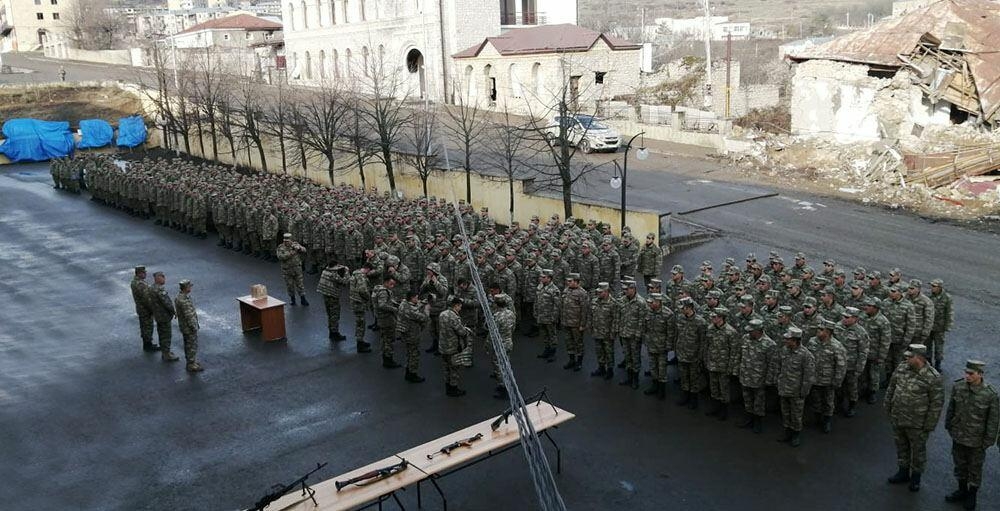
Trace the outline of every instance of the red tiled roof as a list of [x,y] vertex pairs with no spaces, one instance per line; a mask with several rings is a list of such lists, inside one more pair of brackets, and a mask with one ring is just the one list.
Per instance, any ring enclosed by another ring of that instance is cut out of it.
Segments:
[[640,49],[640,45],[607,34],[570,24],[559,24],[557,25],[545,25],[527,28],[519,28],[511,29],[499,36],[487,38],[482,42],[453,55],[454,58],[468,58],[477,56],[488,42],[502,55],[512,55],[587,51],[599,40],[603,40],[613,50],[627,50]]
[[240,14],[221,18],[213,19],[193,26],[178,33],[181,34],[190,33],[205,30],[220,29],[241,30],[282,30],[282,24],[247,14]]

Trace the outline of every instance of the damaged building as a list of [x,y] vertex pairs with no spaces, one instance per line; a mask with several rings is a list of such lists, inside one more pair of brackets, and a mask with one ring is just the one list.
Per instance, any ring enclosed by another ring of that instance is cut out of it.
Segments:
[[921,144],[926,132],[939,133],[957,125],[959,130],[994,131],[1000,123],[1000,3],[987,0],[942,0],[909,12],[901,17],[884,20],[868,29],[848,34],[788,56],[795,65],[791,102],[792,130],[794,134],[832,139],[842,143],[882,140],[905,149],[926,150]]

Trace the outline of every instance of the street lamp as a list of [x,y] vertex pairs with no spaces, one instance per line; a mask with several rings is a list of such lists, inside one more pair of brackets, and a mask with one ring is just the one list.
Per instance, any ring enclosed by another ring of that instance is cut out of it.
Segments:
[[[628,155],[632,145],[636,138],[644,135],[644,132],[640,132],[632,137],[625,146],[624,163],[620,168],[616,160],[614,173],[609,183],[612,189],[621,189],[621,209],[620,213],[621,219],[620,232],[624,230],[626,223],[626,214],[627,172]],[[644,145],[644,136],[641,141],[641,145],[637,150],[636,158],[642,161],[647,159],[649,155],[649,151]]]

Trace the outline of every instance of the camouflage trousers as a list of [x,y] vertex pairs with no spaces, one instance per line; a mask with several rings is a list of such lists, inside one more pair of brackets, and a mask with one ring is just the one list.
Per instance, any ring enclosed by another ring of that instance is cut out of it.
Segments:
[[844,398],[853,403],[859,401],[860,387],[860,375],[855,371],[847,371],[844,379],[841,385],[837,390],[837,401],[841,403]]
[[615,361],[615,352],[613,339],[605,339],[595,338],[594,341],[595,352],[598,365],[604,367],[610,367],[614,365]]
[[[502,382],[501,372],[499,364],[499,360],[496,352],[493,347],[492,343],[488,343],[487,350],[486,350],[490,355],[491,360],[493,369],[491,374],[496,377],[498,381]],[[505,348],[504,352],[505,351],[509,359],[510,354],[512,350]]]
[[303,275],[301,267],[288,267],[286,268],[282,268],[282,276],[285,282],[289,295],[294,297],[298,294],[303,294],[304,290]]
[[140,334],[143,344],[151,344],[153,336],[154,320],[153,316],[149,314],[138,314]]
[[172,321],[166,321],[164,322],[156,321],[156,327],[159,344],[161,348],[161,352],[165,353],[170,350],[172,342]]
[[935,364],[940,364],[943,360],[943,355],[945,339],[945,332],[932,331],[927,340],[928,360]]
[[870,393],[877,393],[880,387],[883,370],[882,364],[878,364],[875,360],[869,359],[865,369],[861,377],[863,380],[860,385]]
[[952,443],[952,454],[954,465],[954,476],[961,481],[967,481],[969,485],[977,487],[981,486],[982,474],[982,469],[985,459],[986,449],[979,447],[970,447],[954,442]]
[[803,415],[805,403],[805,398],[799,397],[792,397],[780,396],[780,405],[783,427],[788,428],[796,432],[801,432],[803,428]]
[[897,343],[893,342],[889,347],[888,357],[883,366],[889,373],[891,377],[891,372],[904,360],[903,353],[905,350],[905,346],[901,343]]
[[744,404],[744,408],[747,414],[759,417],[763,417],[766,412],[766,387],[761,387],[757,388],[742,386],[742,393]]
[[729,374],[722,372],[709,371],[708,375],[710,395],[712,399],[725,403],[729,403],[731,396],[729,386]]
[[623,346],[623,355],[627,371],[637,371],[641,370],[641,339],[637,337],[624,337],[620,339]]
[[182,331],[184,346],[184,351],[186,362],[189,365],[196,363],[196,356],[198,348],[198,340],[197,331],[184,332]]
[[429,315],[430,321],[430,326],[432,341],[432,346],[437,347],[439,342],[440,338],[439,322],[440,312],[438,313],[432,313]]
[[584,350],[583,331],[578,327],[564,327],[567,333],[566,346],[566,351],[568,355],[577,355],[581,356],[584,355]]
[[338,296],[333,296],[323,295],[324,303],[327,315],[328,323],[328,331],[331,333],[339,333],[339,326],[341,314],[340,300]]
[[681,388],[683,391],[696,393],[701,391],[702,385],[702,363],[697,362],[679,362],[678,365],[681,382]]
[[383,358],[390,358],[394,356],[395,328],[395,320],[390,316],[382,316],[377,318],[377,322],[379,329],[379,338],[381,345],[381,350]]
[[355,342],[364,342],[366,324],[365,321],[365,317],[367,310],[367,304],[352,302],[351,306],[355,321]]
[[811,404],[811,409],[816,413],[818,413],[825,417],[832,417],[835,407],[835,387],[831,386],[822,386],[814,385],[811,390],[809,397]]
[[556,349],[558,345],[557,329],[557,325],[553,324],[540,324],[543,331],[544,347],[547,348]]
[[648,353],[649,359],[651,376],[654,381],[663,383],[667,382],[667,353],[665,352]]
[[405,365],[407,373],[417,374],[419,370],[420,354],[419,336],[413,335],[404,338],[404,344],[406,356]]
[[916,472],[923,472],[925,467],[927,454],[926,449],[926,444],[928,437],[928,433],[919,428],[900,428],[893,426],[893,437],[896,444],[898,465],[905,468],[907,467]]
[[453,353],[448,355],[442,355],[441,358],[444,368],[445,384],[451,386],[458,386],[460,382],[460,373],[459,375],[460,366],[452,362]]

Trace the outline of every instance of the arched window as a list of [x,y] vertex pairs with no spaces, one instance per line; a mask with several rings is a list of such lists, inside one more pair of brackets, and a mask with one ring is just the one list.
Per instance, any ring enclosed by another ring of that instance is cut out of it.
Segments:
[[510,97],[517,98],[521,98],[523,94],[520,80],[517,74],[518,70],[515,64],[511,63],[508,69],[508,84]]
[[312,78],[312,68],[311,55],[307,50],[304,54],[305,62],[305,78],[311,80]]
[[359,11],[360,15],[360,20],[362,21],[366,21],[366,1],[364,0],[360,0],[360,7]]
[[293,74],[292,78],[295,79],[299,78],[294,73],[302,71],[297,69],[299,63],[298,61],[298,57],[297,52],[293,52],[292,57],[292,64],[291,69]]
[[496,79],[492,75],[492,66],[488,64],[484,67],[483,73],[484,79],[484,90],[487,96],[490,101],[496,101],[497,97],[496,84]]
[[337,0],[329,0],[329,5],[331,24],[337,24],[338,20],[337,15]]
[[384,61],[385,55],[385,50],[384,45],[380,44],[378,48],[378,52],[379,66],[380,64],[381,66]]
[[362,62],[364,67],[363,71],[365,76],[369,76],[369,50],[365,45],[362,49]]
[[351,77],[354,71],[352,67],[353,66],[352,57],[352,52],[349,48],[345,50],[345,72],[348,77]]
[[295,15],[295,9],[294,4],[290,3],[288,5],[288,18],[290,21],[290,27],[292,31],[296,30]]
[[542,88],[541,71],[541,64],[537,62],[532,65],[531,77],[532,81],[531,83],[532,91],[536,96],[540,96]]
[[343,18],[345,23],[349,23],[351,18],[349,14],[349,0],[343,0],[343,14],[344,14]]
[[332,68],[333,76],[337,78],[341,77],[340,76],[339,63],[339,56],[338,52],[335,48],[332,52]]
[[469,103],[475,96],[475,83],[473,78],[473,74],[474,70],[472,65],[467,65],[464,72],[464,78],[466,86],[466,99]]
[[303,29],[309,29],[309,16],[307,4],[305,0],[302,0],[301,5],[303,24]]
[[319,55],[319,76],[321,80],[325,80],[326,76],[326,55],[324,50],[320,50]]

